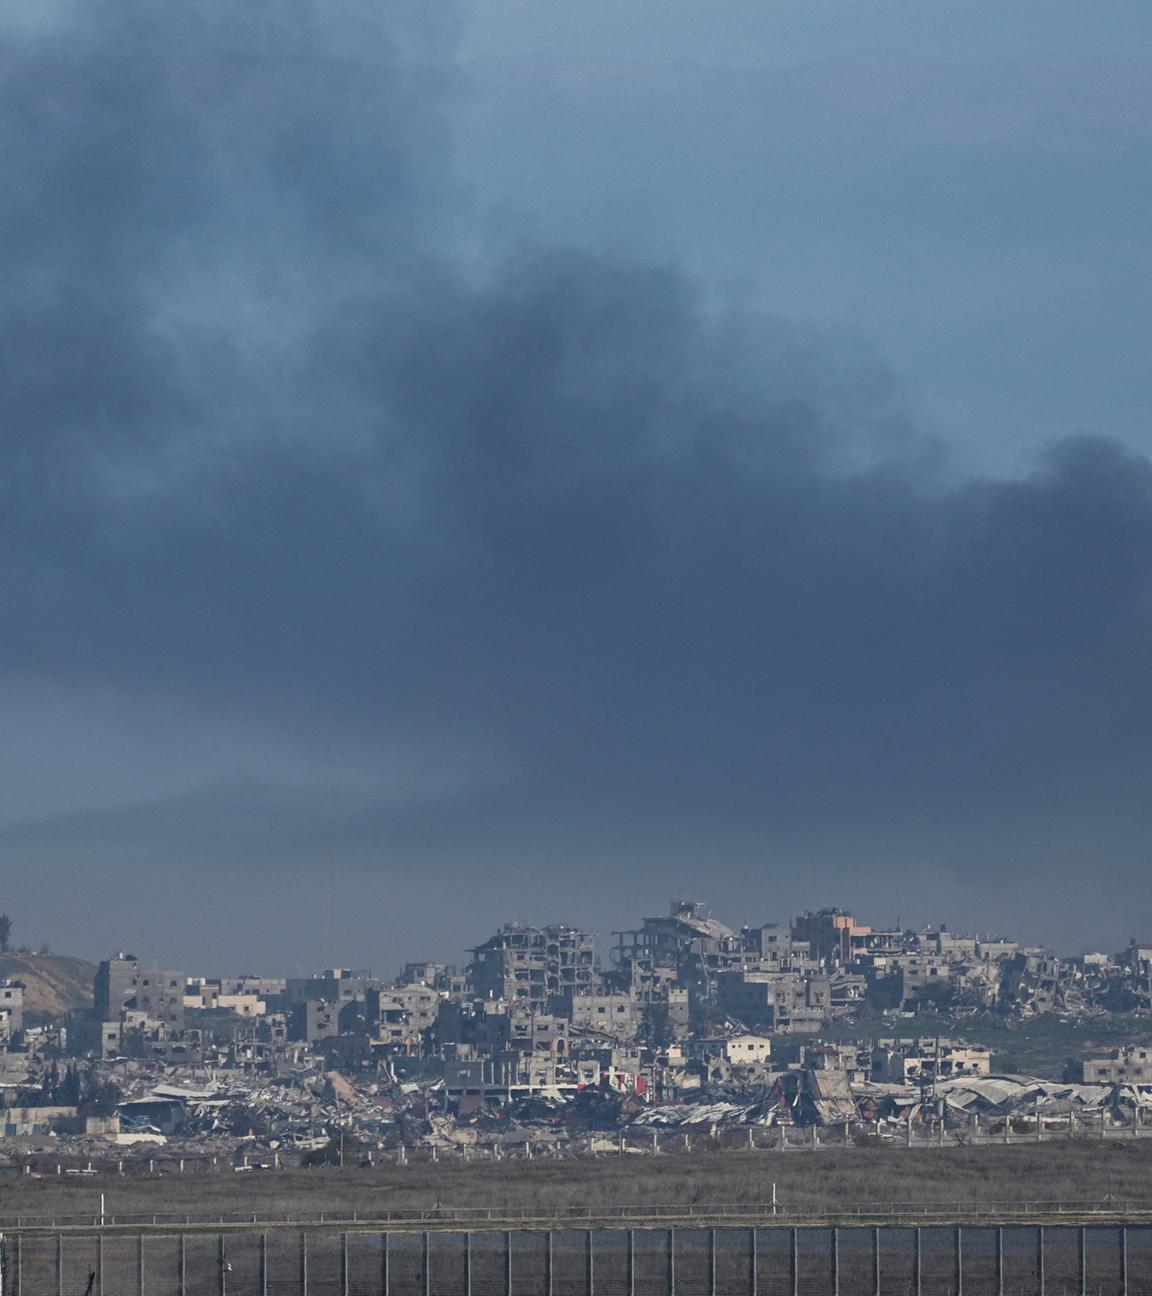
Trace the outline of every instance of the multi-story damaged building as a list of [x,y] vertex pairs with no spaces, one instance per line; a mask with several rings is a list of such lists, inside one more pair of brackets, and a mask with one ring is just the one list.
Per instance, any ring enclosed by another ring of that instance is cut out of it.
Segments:
[[119,952],[111,958],[100,962],[93,983],[93,1010],[73,1012],[69,1025],[69,1043],[78,1055],[108,1056],[127,1051],[140,1050],[180,1034],[185,1024],[185,977],[183,971],[143,969],[135,955]]
[[423,984],[450,993],[454,982],[458,980],[455,966],[443,963],[421,960],[406,963],[396,984],[405,985]]
[[574,1026],[589,1035],[602,1034],[614,1040],[648,1039],[667,1035],[674,1039],[688,1031],[693,1023],[692,1002],[689,990],[667,982],[658,990],[636,988],[627,981],[623,982],[613,974],[607,974],[599,992],[562,1000],[555,1009],[570,1019]]
[[1145,1085],[1152,1084],[1152,1045],[1133,1045],[1110,1049],[1103,1053],[1079,1060],[1069,1068],[1071,1081],[1086,1084],[1110,1084]]
[[967,1044],[951,1040],[912,1039],[908,1040],[878,1040],[871,1051],[872,1080],[878,1083],[913,1084],[970,1076],[991,1074],[991,1051],[985,1046]]
[[808,911],[793,920],[791,928],[792,939],[806,943],[816,958],[847,964],[856,952],[863,949],[872,928],[858,924],[852,915],[839,908],[825,908],[814,912]]
[[111,958],[100,962],[93,984],[94,1010],[97,1020],[108,1021],[113,1020],[126,1008],[135,1005],[130,1002],[134,997],[138,961],[135,955],[119,952]]
[[[465,1115],[483,1104],[514,1105],[500,1120],[530,1111],[543,1123],[571,1103],[564,1120],[597,1130],[604,1118],[645,1119],[644,1106],[728,1105],[736,1093],[781,1121],[849,1120],[854,1096],[872,1112],[932,1111],[967,1101],[969,1085],[992,1070],[987,1049],[930,1035],[936,1022],[959,1034],[959,1020],[1055,1011],[1070,1014],[1116,1002],[1126,1012],[1149,1006],[1152,948],[1134,943],[1118,956],[1095,954],[1061,962],[1047,952],[1003,939],[958,935],[942,925],[910,930],[869,928],[843,909],[823,909],[793,920],[728,926],[697,900],[677,900],[667,913],[617,935],[610,969],[601,972],[592,934],[573,926],[508,924],[474,949],[464,974],[443,962],[409,961],[395,982],[349,966],[293,978],[197,978],[143,971],[138,959],[123,953],[101,965],[94,988],[97,1011],[78,1015],[54,1050],[117,1058],[107,1071],[130,1073],[201,1056],[211,1067],[274,1077],[268,1089],[305,1088],[308,1106],[359,1077],[364,1111],[387,1123],[395,1113]],[[1078,1076],[1089,1086],[1152,1084],[1152,1046],[1086,1060]],[[0,986],[0,1041],[19,1016],[15,985]],[[872,1040],[879,1017],[886,1035],[912,1014],[926,1038]],[[161,1016],[170,992],[189,1008],[186,1032]],[[230,1036],[212,1035],[220,1020],[195,1009],[231,1010]],[[846,1023],[835,1035],[825,1029],[833,1020]]]
[[805,1002],[805,981],[798,973],[789,970],[769,971],[752,970],[721,973],[717,982],[716,1006],[721,1013],[746,1025],[769,1032],[789,1033],[795,1030],[816,1030],[824,1020],[823,1011],[809,1011]]
[[707,1001],[713,998],[720,974],[757,962],[759,954],[746,948],[741,935],[711,915],[704,902],[696,900],[673,901],[668,916],[644,918],[642,928],[615,932],[617,940],[612,952],[615,975],[619,983],[648,1000],[658,1000],[670,985],[687,989],[693,997]]
[[371,987],[366,991],[365,1018],[369,1029],[378,1040],[406,1053],[422,1050],[426,1033],[436,1025],[444,995],[424,982],[386,987]]
[[465,1112],[488,1102],[503,1103],[541,1091],[574,1093],[581,1087],[598,1083],[601,1074],[599,1065],[594,1060],[560,1069],[555,1059],[546,1054],[509,1050],[486,1058],[452,1059],[445,1064],[445,1089],[450,1100],[458,1111]]
[[[288,1013],[289,1031],[292,1038],[310,1043],[328,1039],[344,1033],[354,1033],[359,1023],[344,1016],[342,1023],[342,1010],[346,1005],[324,999],[308,999],[294,1005]],[[350,1001],[354,1009],[356,1001]]]
[[344,968],[327,969],[312,977],[287,979],[281,999],[283,1006],[288,1009],[309,1001],[323,1001],[335,1004],[343,1004],[354,1000],[363,1001],[369,988],[378,985],[367,970]]
[[512,1051],[548,1054],[561,1059],[569,1052],[569,1022],[564,1016],[525,1010],[513,1005],[509,1014],[509,1046]]
[[919,1001],[950,990],[952,979],[952,965],[943,957],[935,953],[924,954],[916,953],[900,956],[893,969],[897,986],[896,997],[902,1007],[911,1008]]
[[1000,987],[1001,1001],[1034,1014],[1043,1014],[1056,1011],[1064,1005],[1065,989],[1061,981],[1060,962],[1054,955],[1044,951],[1021,951],[1003,962]]
[[472,960],[467,973],[469,994],[477,999],[504,1000],[544,1011],[555,1000],[592,991],[598,985],[600,974],[595,952],[595,934],[562,924],[538,928],[513,923],[506,924],[486,942],[471,951]]
[[241,1018],[255,1018],[264,1015],[268,1009],[268,1002],[253,991],[232,993],[218,982],[206,978],[188,979],[185,984],[184,999],[185,1009],[198,1009],[212,1011],[229,1011]]
[[685,1047],[688,1059],[722,1060],[731,1067],[740,1068],[765,1066],[771,1059],[772,1040],[768,1037],[749,1034],[737,1034],[729,1036],[706,1037],[692,1041]]
[[809,942],[795,939],[790,928],[778,923],[769,923],[756,926],[745,926],[740,933],[742,949],[751,957],[754,965],[801,969],[810,966],[819,966],[819,960],[814,960]]
[[569,1022],[566,1016],[540,1011],[522,1004],[499,1001],[478,1000],[463,1004],[445,1000],[440,1005],[434,1032],[435,1045],[440,1048],[451,1047],[459,1051],[461,1046],[481,1056],[509,1050],[524,1049],[565,1053],[568,1045]]

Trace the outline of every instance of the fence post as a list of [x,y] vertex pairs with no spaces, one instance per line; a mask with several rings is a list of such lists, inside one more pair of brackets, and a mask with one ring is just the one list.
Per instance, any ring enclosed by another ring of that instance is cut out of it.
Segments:
[[137,1286],[138,1296],[144,1296],[145,1290],[144,1236],[141,1232],[137,1239]]
[[341,1232],[340,1272],[340,1284],[341,1296],[349,1296],[348,1236],[347,1232]]
[[15,1292],[15,1296],[22,1296],[22,1236],[18,1233],[15,1238],[14,1257],[15,1283],[14,1281]]
[[839,1296],[839,1228],[834,1226],[831,1231],[830,1245],[831,1253],[832,1296]]
[[186,1296],[187,1284],[186,1247],[186,1238],[184,1233],[180,1233],[179,1237],[178,1260],[179,1276],[179,1292],[180,1296]]
[[1045,1266],[1044,1243],[1044,1226],[1040,1224],[1037,1228],[1037,1264],[1039,1296],[1045,1296]]
[[[227,1273],[228,1267],[225,1235],[221,1232],[218,1236],[219,1296],[227,1296]],[[143,1296],[143,1288],[141,1284],[141,1296]]]
[[[758,1255],[758,1235],[756,1225],[750,1229],[750,1286],[751,1296],[759,1296]],[[629,1296],[634,1296],[634,1291],[631,1287]]]
[[1086,1228],[1082,1225],[1079,1230],[1078,1241],[1078,1255],[1079,1289],[1080,1296],[1087,1296],[1087,1279]]
[[[553,1288],[554,1284],[553,1271],[554,1230],[548,1229],[546,1236],[546,1251],[545,1256],[546,1278],[546,1296],[553,1296]],[[468,1296],[472,1296],[469,1291]]]
[[383,1296],[390,1296],[390,1235],[387,1231],[382,1234],[382,1256],[381,1260],[382,1278],[382,1290]]
[[261,1233],[259,1240],[259,1276],[260,1296],[268,1296],[268,1271],[267,1248],[267,1233]]
[[914,1232],[914,1284],[916,1296],[921,1296],[922,1260],[922,1244],[920,1227],[915,1227]]
[[423,1296],[430,1296],[431,1286],[430,1257],[430,1234],[426,1229],[422,1235],[422,1250],[421,1255]]
[[962,1226],[957,1226],[955,1230],[955,1260],[956,1290],[957,1296],[963,1296],[963,1279],[964,1275],[963,1262],[963,1244]]
[[667,1272],[668,1284],[668,1296],[675,1296],[676,1288],[675,1255],[675,1228],[673,1227],[668,1230]]
[[[627,1278],[628,1296],[635,1296],[635,1234],[634,1229],[629,1229],[627,1237]],[[754,1287],[752,1296],[756,1296]]]
[[997,1296],[1004,1296],[1004,1270],[1003,1227],[999,1226],[996,1231],[996,1284]]
[[709,1231],[709,1296],[717,1296],[716,1281],[716,1229],[712,1227]]
[[798,1251],[798,1231],[794,1225],[790,1230],[790,1268],[792,1296],[799,1296]]
[[103,1296],[103,1249],[104,1239],[102,1232],[97,1235],[96,1242],[96,1267],[95,1290],[96,1296]]
[[471,1254],[471,1231],[464,1231],[464,1252],[463,1256],[464,1272],[464,1296],[471,1296],[472,1285]]
[[1128,1296],[1128,1258],[1127,1237],[1128,1231],[1126,1226],[1120,1226],[1120,1262],[1121,1296]]
[[874,1296],[881,1296],[880,1240],[880,1227],[874,1227],[872,1231],[873,1235],[872,1240],[873,1295]]
[[57,1296],[63,1296],[63,1235],[58,1233],[56,1237],[56,1253],[55,1262],[56,1284]]
[[301,1296],[307,1296],[308,1288],[308,1259],[307,1236],[306,1231],[301,1231],[299,1238],[299,1287]]
[[[592,1241],[592,1230],[588,1229],[584,1238],[584,1246],[587,1250],[588,1296],[596,1296],[596,1258],[595,1245]],[[512,1288],[508,1287],[508,1296],[512,1296]]]

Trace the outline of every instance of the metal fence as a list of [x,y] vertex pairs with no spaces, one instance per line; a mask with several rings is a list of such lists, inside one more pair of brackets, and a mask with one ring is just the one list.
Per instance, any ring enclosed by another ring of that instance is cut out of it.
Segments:
[[358,1230],[387,1226],[488,1229],[521,1226],[617,1227],[709,1223],[714,1225],[871,1224],[886,1225],[942,1222],[973,1225],[992,1222],[1061,1225],[1100,1222],[1152,1223],[1152,1199],[1118,1197],[1110,1192],[1102,1197],[1078,1199],[884,1200],[868,1202],[848,1201],[819,1208],[782,1199],[735,1202],[601,1203],[577,1206],[527,1206],[460,1207],[443,1205],[343,1210],[153,1212],[127,1212],[110,1208],[81,1212],[0,1216],[0,1231],[103,1229],[127,1230],[249,1225],[253,1230],[293,1225],[302,1228],[350,1226]]
[[28,1234],[8,1236],[2,1247],[1,1296],[232,1296],[574,1296],[1152,1296],[1152,1226],[976,1226],[952,1227],[782,1227],[699,1229],[547,1229],[505,1232],[381,1232],[297,1231],[158,1234]]
[[[713,1151],[811,1152],[842,1149],[1013,1146],[1071,1140],[1116,1142],[1152,1137],[1152,1126],[1137,1109],[1123,1121],[1102,1109],[1087,1109],[1059,1117],[1038,1117],[1034,1114],[994,1117],[975,1115],[961,1124],[939,1120],[882,1124],[854,1121],[818,1126],[738,1126],[710,1128],[630,1127],[624,1130],[565,1134],[535,1130],[535,1136],[516,1139],[495,1135],[440,1145],[415,1144],[366,1149],[361,1153],[367,1165],[400,1165],[618,1156],[691,1154]],[[249,1150],[196,1154],[191,1147],[126,1147],[113,1155],[71,1154],[66,1144],[47,1152],[14,1156],[0,1168],[0,1179],[23,1174],[70,1176],[132,1176],[155,1173],[191,1175],[258,1171],[262,1172],[295,1171],[303,1155],[296,1149],[266,1152],[261,1160]]]

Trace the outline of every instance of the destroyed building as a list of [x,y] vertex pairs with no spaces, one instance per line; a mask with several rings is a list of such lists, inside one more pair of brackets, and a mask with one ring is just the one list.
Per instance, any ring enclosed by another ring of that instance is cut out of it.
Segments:
[[100,963],[93,984],[94,1012],[98,1021],[108,1022],[118,1020],[124,1011],[141,1013],[150,1021],[162,1023],[172,1033],[184,1029],[184,972],[141,969],[137,957],[122,952]]
[[642,928],[615,932],[617,940],[612,952],[614,966],[619,969],[625,984],[636,985],[636,970],[648,982],[649,998],[659,998],[661,986],[673,984],[701,1000],[710,1000],[714,993],[716,978],[723,972],[744,963],[746,952],[740,934],[711,915],[706,905],[698,900],[673,901],[668,916],[644,918]]
[[538,928],[512,923],[505,925],[485,943],[474,948],[467,974],[469,995],[477,999],[505,1000],[541,1010],[546,1010],[554,999],[590,991],[599,983],[599,966],[596,958],[594,933],[559,924]]
[[24,1030],[24,984],[17,979],[0,979],[0,1047],[8,1047]]
[[1070,1067],[1072,1078],[1083,1084],[1152,1084],[1152,1045],[1133,1045],[1110,1049],[1105,1052],[1076,1060]]
[[991,1051],[985,1046],[967,1044],[959,1041],[938,1039],[878,1040],[871,1051],[871,1079],[877,1083],[908,1085],[967,1076],[987,1075],[991,1073]]
[[1060,973],[1060,960],[1046,951],[1020,951],[1003,961],[1001,981],[1001,1001],[1037,1015],[1053,1012],[1064,1006],[1065,990]]
[[848,964],[856,948],[862,948],[864,939],[872,931],[869,927],[858,924],[852,915],[839,908],[825,908],[814,912],[808,911],[793,920],[791,930],[793,939],[807,944],[816,958]]
[[[699,900],[676,900],[667,913],[617,935],[609,969],[600,969],[592,933],[573,926],[507,924],[475,949],[464,974],[445,962],[409,961],[391,984],[357,968],[332,968],[307,977],[197,977],[145,971],[131,954],[104,961],[96,977],[94,1011],[72,1015],[66,1030],[35,1027],[24,1055],[11,1052],[20,1005],[17,983],[0,986],[0,1044],[16,1078],[0,1091],[12,1108],[47,1107],[49,1059],[64,1056],[91,1058],[96,1072],[126,1087],[116,1117],[100,1117],[83,1137],[148,1141],[191,1150],[199,1141],[267,1139],[281,1150],[315,1151],[341,1129],[377,1149],[469,1146],[485,1137],[558,1144],[587,1130],[644,1131],[839,1124],[875,1137],[905,1137],[913,1122],[957,1125],[990,1117],[1135,1126],[1152,1102],[1152,1063],[1143,1044],[1086,1058],[1061,1088],[1026,1076],[997,1076],[988,1049],[933,1033],[942,1003],[952,1007],[951,1032],[965,1015],[1017,1025],[1042,1012],[1075,1016],[1148,1009],[1152,947],[1134,942],[1124,951],[1065,960],[1011,940],[956,934],[943,925],[912,930],[870,928],[842,909],[821,909],[787,922],[724,923]],[[852,1022],[882,1013],[894,1023],[915,1013],[918,1036],[853,1040]],[[44,1121],[30,1116],[9,1123],[39,1130]],[[51,1138],[81,1138],[58,1128]]]
[[185,1026],[185,977],[183,971],[142,969],[135,955],[118,952],[115,956],[100,963],[93,981],[93,1009],[72,1011],[68,1019],[68,1046],[74,1056],[108,1057],[128,1053],[139,1054],[179,1037]]

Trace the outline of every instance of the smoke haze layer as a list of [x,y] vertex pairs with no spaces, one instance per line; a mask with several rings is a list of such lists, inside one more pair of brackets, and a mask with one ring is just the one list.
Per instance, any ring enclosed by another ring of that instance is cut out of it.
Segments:
[[[285,968],[334,956],[365,962],[458,951],[505,917],[623,926],[677,892],[701,892],[735,921],[781,919],[800,906],[846,901],[867,919],[934,918],[1074,944],[1125,940],[1152,916],[1143,876],[1149,841],[1152,465],[1106,437],[1058,439],[1029,475],[1007,481],[960,476],[915,429],[890,375],[866,353],[777,319],[715,309],[677,268],[602,249],[514,241],[480,261],[455,255],[483,202],[453,181],[450,122],[468,101],[452,59],[458,21],[445,7],[422,5],[104,1],[7,29],[0,116],[8,178],[0,208],[3,443],[0,447],[0,684],[9,721],[0,737],[0,842],[9,907],[56,944]],[[327,949],[315,915],[332,891],[338,949]]]

